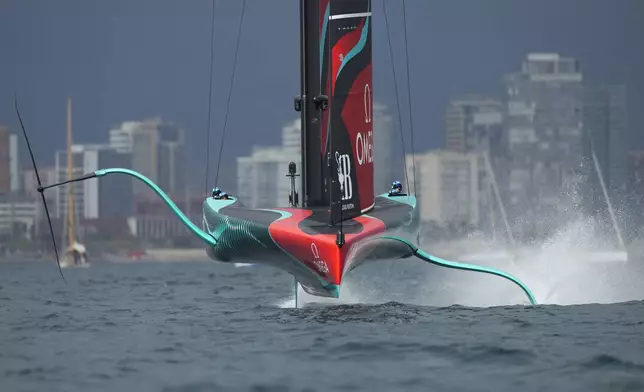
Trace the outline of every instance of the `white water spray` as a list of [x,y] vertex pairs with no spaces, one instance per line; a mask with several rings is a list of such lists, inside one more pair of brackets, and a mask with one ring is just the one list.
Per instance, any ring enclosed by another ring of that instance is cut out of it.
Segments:
[[[641,257],[631,256],[628,262],[619,259],[624,253],[615,251],[615,246],[598,234],[600,223],[594,219],[580,219],[556,231],[554,235],[539,244],[519,248],[517,264],[509,257],[492,261],[477,257],[470,260],[475,263],[496,268],[512,274],[523,281],[533,292],[539,304],[551,304],[566,305],[592,303],[613,303],[644,299],[644,269]],[[455,271],[446,274],[445,289],[439,293],[439,298],[428,298],[424,296],[423,304],[431,305],[436,299],[469,306],[491,306],[524,303],[525,299],[517,288],[492,276]],[[467,253],[510,254],[502,248],[494,250],[469,248]],[[429,277],[428,281],[435,285],[435,280]],[[604,260],[596,259],[604,256]]]

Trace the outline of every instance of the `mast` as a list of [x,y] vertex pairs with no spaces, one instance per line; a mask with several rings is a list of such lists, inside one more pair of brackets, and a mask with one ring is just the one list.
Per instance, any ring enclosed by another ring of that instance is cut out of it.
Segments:
[[301,138],[302,166],[301,170],[303,203],[303,207],[314,207],[328,205],[327,177],[323,157],[324,152],[321,135],[322,113],[328,103],[328,98],[322,95],[322,58],[327,26],[324,9],[327,13],[330,0],[300,0],[300,95],[295,98],[295,110],[301,112]]
[[489,177],[490,175],[492,189],[494,192],[501,216],[505,226],[507,235],[513,250],[516,251],[518,250],[507,216],[504,207],[498,188],[498,184],[496,180],[495,174],[490,162],[489,155],[489,151],[483,152],[485,168]]
[[607,188],[603,178],[602,172],[595,152],[593,140],[591,134],[590,142],[592,159],[594,164],[594,167],[598,176],[603,194],[606,201],[610,217],[617,237],[618,245],[621,249],[625,249],[625,243],[622,236],[612,204],[609,197]]
[[[67,181],[72,180],[73,174],[73,158],[71,149],[72,143],[72,102],[71,97],[68,97],[67,104]],[[67,185],[67,217],[69,228],[69,238],[68,236],[70,251],[73,249],[75,243],[74,234],[75,230],[74,225],[74,208],[73,187],[71,183]]]
[[302,190],[304,207],[330,207],[330,225],[361,215],[374,207],[373,160],[372,91],[371,50],[371,0],[300,0],[300,54],[301,88],[300,95],[295,98],[295,110],[301,112],[302,130]]

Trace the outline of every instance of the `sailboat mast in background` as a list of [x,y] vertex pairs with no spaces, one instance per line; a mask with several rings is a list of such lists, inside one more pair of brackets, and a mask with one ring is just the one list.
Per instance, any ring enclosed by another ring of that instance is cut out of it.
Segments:
[[[73,157],[71,149],[72,145],[72,102],[71,97],[68,97],[67,102],[67,181],[70,181],[73,177]],[[72,252],[74,248],[75,243],[74,232],[75,234],[74,220],[75,222],[74,215],[75,206],[74,208],[73,187],[71,183],[67,185],[67,216],[69,231],[68,235],[69,245],[69,251]]]
[[[77,242],[75,204],[73,189],[72,183],[68,183],[66,190],[66,202],[67,212],[65,218],[65,223],[68,246],[61,263],[61,267],[82,266],[89,266],[86,249],[83,244]],[[73,143],[72,130],[72,101],[70,96],[67,100],[67,155],[67,182],[73,179],[73,156],[72,147]]]

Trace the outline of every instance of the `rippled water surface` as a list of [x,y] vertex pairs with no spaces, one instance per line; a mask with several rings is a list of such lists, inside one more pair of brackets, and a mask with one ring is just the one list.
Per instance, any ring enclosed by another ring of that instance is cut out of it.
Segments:
[[[392,268],[391,263],[376,264],[353,277],[341,303],[330,301],[293,309],[293,278],[276,270],[262,267],[240,268],[218,263],[148,263],[124,264],[96,263],[87,269],[65,269],[66,285],[51,263],[0,263],[0,391],[335,391],[352,390],[377,391],[533,391],[644,390],[644,291],[636,301],[608,304],[523,306],[501,304],[521,302],[511,296],[503,297],[498,306],[484,307],[444,306],[449,294],[459,290],[458,275],[447,288],[437,270],[428,270],[431,278],[410,267]],[[300,296],[304,303],[312,298]]]

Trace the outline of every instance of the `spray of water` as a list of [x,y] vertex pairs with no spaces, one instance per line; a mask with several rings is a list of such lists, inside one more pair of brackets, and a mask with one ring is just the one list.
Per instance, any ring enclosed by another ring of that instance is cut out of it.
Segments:
[[[565,305],[589,303],[609,303],[643,299],[644,293],[644,277],[640,260],[632,256],[628,262],[621,260],[625,253],[615,252],[613,248],[602,249],[589,228],[590,222],[574,222],[542,243],[519,248],[516,262],[510,257],[493,260],[476,260],[482,264],[486,264],[507,271],[522,280],[532,289],[539,303]],[[474,306],[491,306],[526,302],[516,288],[493,277],[454,273],[445,277],[449,284],[450,293],[446,294],[455,303]],[[605,259],[597,260],[598,255]]]
[[[632,251],[627,255],[627,250],[619,247],[614,225],[607,211],[598,211],[591,217],[582,212],[580,195],[574,187],[569,187],[559,204],[548,214],[520,218],[518,222],[548,229],[552,234],[541,240],[532,239],[515,249],[496,243],[486,242],[480,233],[467,239],[467,250],[458,252],[455,257],[463,260],[494,267],[508,272],[519,278],[531,288],[539,303],[565,305],[592,303],[612,303],[644,299],[644,264],[641,256]],[[452,273],[443,277],[449,293],[444,292],[439,295],[442,299],[463,305],[480,306],[502,305],[526,302],[516,288],[495,278],[473,274]],[[435,284],[431,276],[428,281]]]

